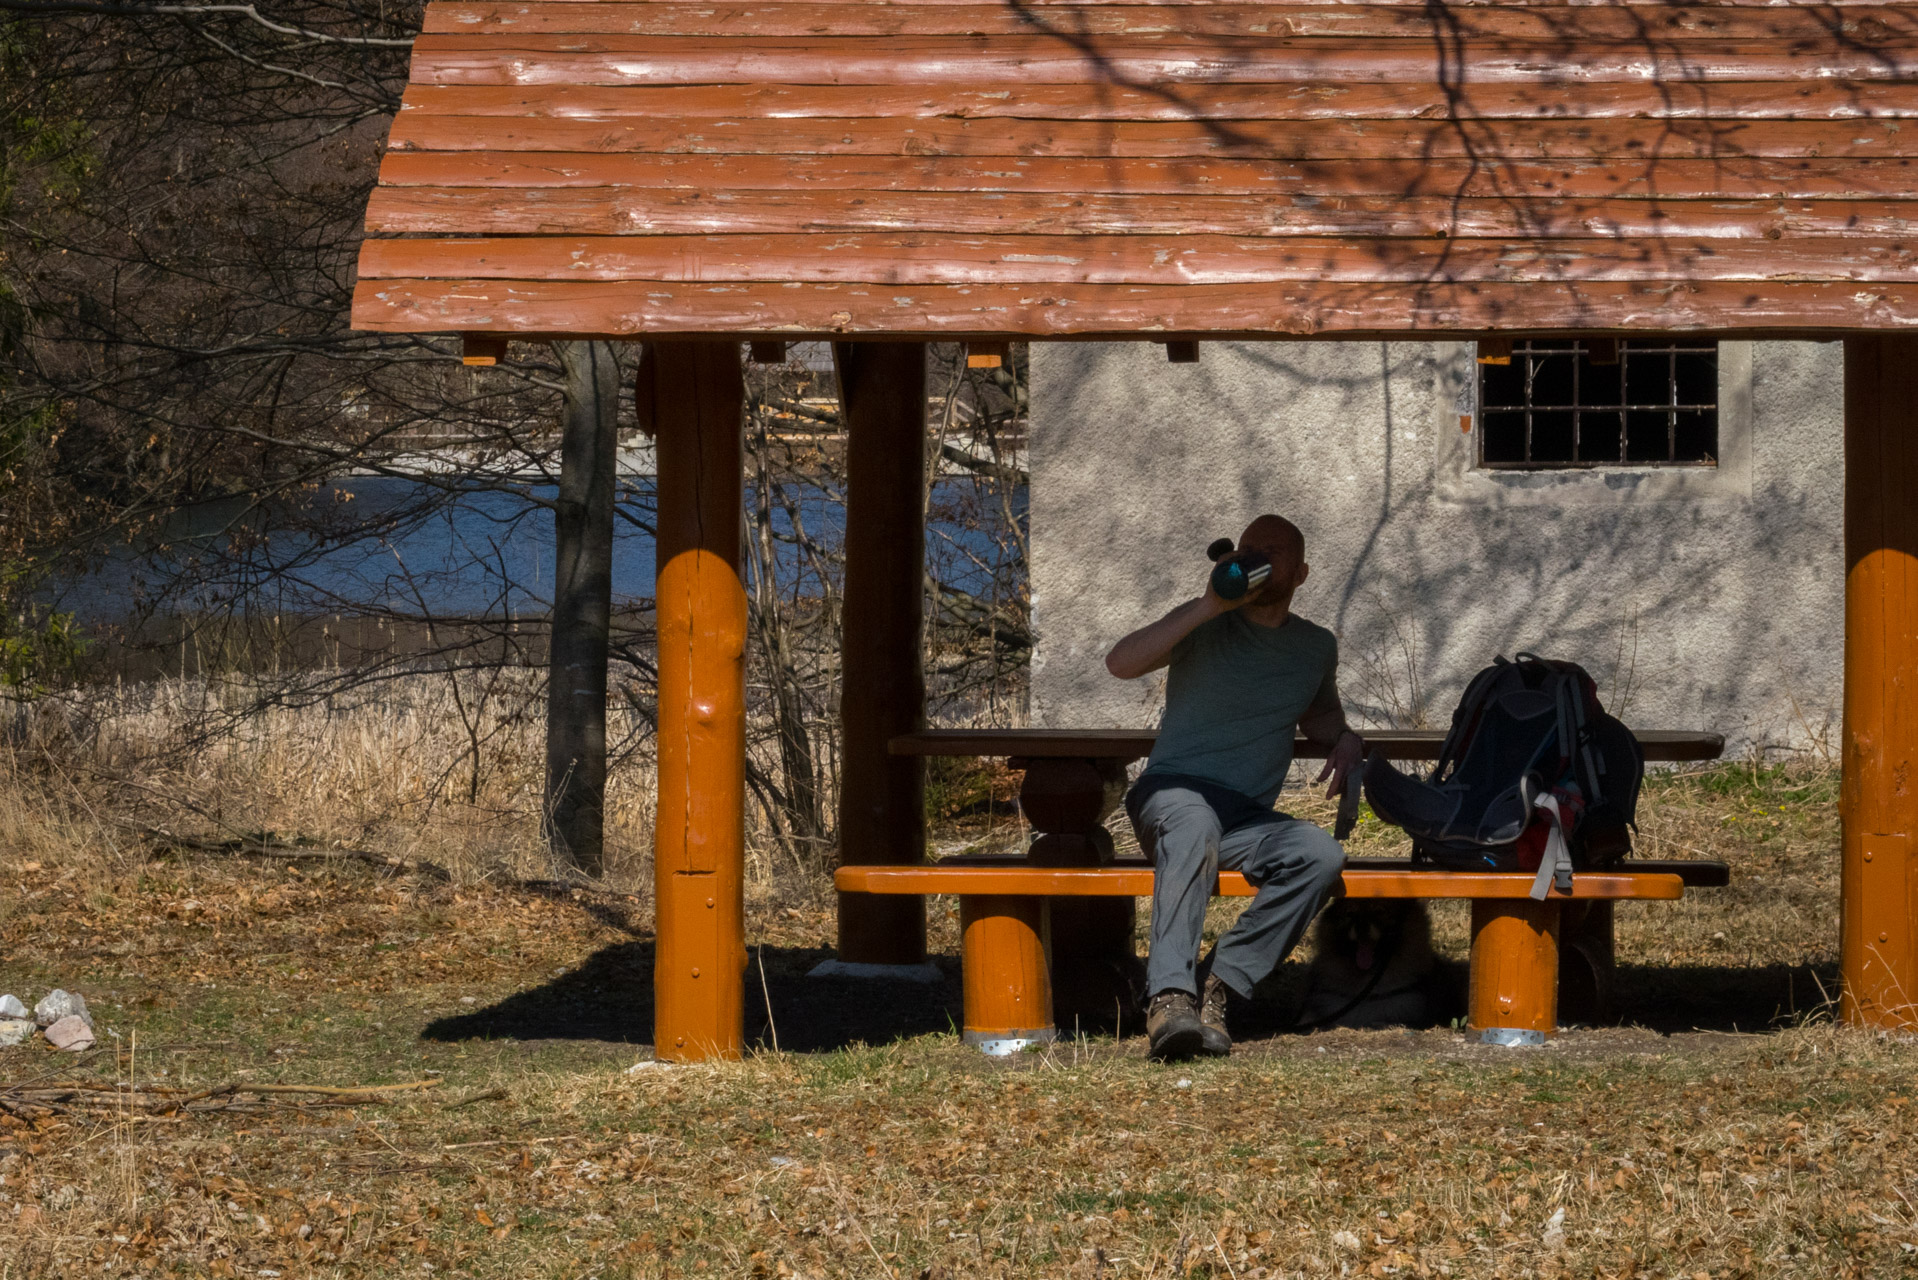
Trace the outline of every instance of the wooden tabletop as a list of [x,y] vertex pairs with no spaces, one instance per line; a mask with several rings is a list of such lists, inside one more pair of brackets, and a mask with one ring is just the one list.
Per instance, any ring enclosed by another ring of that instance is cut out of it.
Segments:
[[[914,756],[1001,756],[1034,758],[1139,759],[1149,755],[1158,732],[1153,729],[930,729],[889,739],[890,754]],[[1634,732],[1648,762],[1691,762],[1717,759],[1725,748],[1723,735],[1689,730],[1639,730]],[[1369,749],[1377,749],[1394,759],[1436,760],[1446,732],[1441,730],[1362,730]],[[1328,749],[1301,737],[1295,740],[1294,755],[1303,759],[1323,759]]]

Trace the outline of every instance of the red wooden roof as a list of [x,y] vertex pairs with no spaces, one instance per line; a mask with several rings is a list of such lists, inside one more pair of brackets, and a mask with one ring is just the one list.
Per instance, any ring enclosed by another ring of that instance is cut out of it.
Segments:
[[1343,3],[1032,0],[434,2],[371,204],[352,321],[362,329],[524,334],[1017,336],[1448,333],[1585,330],[1847,331],[1918,324],[1918,4]]

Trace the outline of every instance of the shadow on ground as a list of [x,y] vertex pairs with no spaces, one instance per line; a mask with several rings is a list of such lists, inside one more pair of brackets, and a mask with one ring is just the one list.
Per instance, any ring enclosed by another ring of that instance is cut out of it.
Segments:
[[[933,983],[808,978],[810,969],[833,954],[826,948],[767,948],[749,951],[745,991],[745,1029],[748,1046],[807,1054],[955,1030],[962,1018],[956,960],[940,958],[944,981]],[[653,943],[650,938],[606,947],[566,973],[474,1012],[433,1020],[421,1034],[427,1040],[584,1040],[645,1045],[651,1042]],[[1692,1031],[1755,1032],[1789,1024],[1823,1007],[1826,992],[1836,991],[1834,966],[1772,966],[1763,967],[1703,966],[1669,967],[1621,966],[1617,975],[1614,1021],[1667,1034]],[[1288,963],[1270,988],[1274,998],[1233,1009],[1235,1037],[1250,1042],[1298,1033],[1294,1015],[1305,966]],[[1461,965],[1458,1009],[1464,1007]],[[1083,1029],[1110,1033],[1109,1025]],[[1128,1021],[1126,1034],[1143,1029]]]
[[[748,1046],[792,1052],[823,1052],[861,1043],[874,1044],[957,1028],[962,1010],[955,964],[945,963],[941,983],[808,978],[808,971],[834,954],[827,948],[764,948],[749,949],[745,991],[745,1033]],[[649,939],[604,947],[576,968],[484,1008],[430,1022],[421,1033],[426,1040],[588,1040],[650,1045],[652,1036],[654,943]]]
[[1828,998],[1838,992],[1838,968],[1834,964],[1789,966],[1619,966],[1615,1001],[1620,1021],[1666,1033],[1693,1031],[1761,1032],[1795,1024],[1810,1015],[1836,1013]]
[[[1792,1025],[1813,1014],[1832,1012],[1826,995],[1837,991],[1837,965],[1705,966],[1620,966],[1615,974],[1611,1015],[1603,1024],[1633,1026],[1665,1034],[1692,1032],[1762,1032]],[[1257,1040],[1299,1032],[1294,1013],[1304,995],[1306,965],[1291,962],[1261,989],[1269,998],[1233,1009],[1235,1039]],[[1452,991],[1441,1016],[1432,1025],[1444,1025],[1451,1016],[1465,1014],[1467,973],[1463,964],[1446,964]],[[1576,1016],[1562,1012],[1561,1023],[1574,1025]]]

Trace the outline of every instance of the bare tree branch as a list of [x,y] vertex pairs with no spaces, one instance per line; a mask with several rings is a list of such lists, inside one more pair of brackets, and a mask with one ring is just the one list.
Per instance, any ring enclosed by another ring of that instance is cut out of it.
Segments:
[[304,27],[275,22],[261,13],[252,5],[136,5],[89,3],[84,0],[0,0],[0,10],[40,15],[74,15],[128,17],[191,17],[205,15],[229,15],[243,17],[270,31],[317,42],[348,46],[411,48],[412,38],[394,38],[339,36]]

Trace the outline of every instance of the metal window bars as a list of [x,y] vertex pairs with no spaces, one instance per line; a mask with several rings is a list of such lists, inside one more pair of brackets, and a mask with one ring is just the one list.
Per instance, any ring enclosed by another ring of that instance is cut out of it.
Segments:
[[1540,340],[1514,341],[1509,364],[1479,364],[1479,463],[1490,469],[1566,469],[1608,467],[1716,466],[1718,423],[1716,342],[1660,340]]

